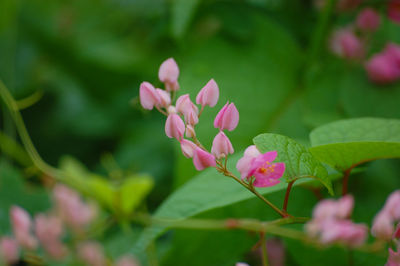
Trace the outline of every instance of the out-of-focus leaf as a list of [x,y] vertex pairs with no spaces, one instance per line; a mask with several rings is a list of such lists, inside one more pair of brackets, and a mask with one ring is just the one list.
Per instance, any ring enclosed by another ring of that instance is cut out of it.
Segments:
[[173,0],[172,3],[172,16],[171,27],[172,33],[174,37],[179,38],[184,34],[188,27],[195,12],[197,7],[201,0]]
[[130,177],[126,178],[123,183],[120,187],[118,192],[120,200],[120,207],[123,213],[127,215],[131,214],[134,209],[139,205],[152,189],[154,185],[153,179],[149,176],[145,175],[140,175],[142,176],[138,176]]
[[332,185],[326,169],[304,146],[285,136],[269,133],[256,136],[253,141],[261,153],[263,153],[274,150],[278,152],[278,156],[276,160],[280,162],[284,162],[286,166],[284,176],[287,182],[290,182],[294,180],[305,178],[312,178],[321,182],[328,189],[331,194],[333,194]]
[[400,120],[391,119],[369,118],[359,118],[337,121],[317,128],[311,132],[310,137],[312,146],[310,150],[313,155],[320,160],[334,167],[339,170],[343,171],[361,163],[374,160],[386,158],[400,158]]

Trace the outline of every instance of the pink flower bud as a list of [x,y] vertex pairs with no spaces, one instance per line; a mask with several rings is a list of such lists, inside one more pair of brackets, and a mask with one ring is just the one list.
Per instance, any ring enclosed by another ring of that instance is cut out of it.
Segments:
[[152,110],[157,105],[161,104],[161,100],[159,95],[153,85],[148,82],[142,82],[140,86],[140,93],[139,91],[140,96],[140,100],[141,104],[144,109]]
[[219,128],[220,130],[224,130],[226,129],[230,131],[234,130],[237,126],[239,121],[239,113],[234,103],[229,104],[229,101],[219,112],[216,117],[214,121],[214,126],[215,128]]
[[175,91],[179,89],[179,86],[177,80],[179,76],[179,69],[177,64],[173,58],[169,58],[162,63],[159,69],[159,78],[166,86],[166,90],[169,91]]
[[321,242],[327,244],[337,243],[341,243],[347,245],[351,247],[356,247],[362,245],[366,241],[368,229],[365,225],[361,224],[356,224],[348,220],[329,220],[324,222],[323,229],[321,233]]
[[374,55],[371,59],[366,62],[365,67],[368,74],[369,79],[375,83],[384,84],[391,83],[399,79],[400,75],[400,69],[391,56],[387,54],[382,53]]
[[119,258],[117,262],[116,261],[116,266],[139,266],[140,264],[133,256],[129,255],[124,255],[123,257]]
[[181,148],[183,155],[187,158],[192,158],[194,153],[194,151],[197,147],[198,146],[194,143],[188,140],[184,139],[183,138],[180,144],[181,144]]
[[377,214],[378,215],[374,218],[371,230],[372,235],[377,238],[385,240],[390,240],[392,237],[394,232],[394,228],[393,221],[390,215],[383,211],[382,211]]
[[194,127],[191,125],[187,125],[186,129],[186,133],[185,134],[187,138],[191,138],[196,137],[196,135]]
[[176,109],[177,111],[185,116],[191,111],[194,110],[198,115],[198,108],[193,103],[190,99],[190,98],[189,94],[186,94],[179,97],[176,102]]
[[81,200],[79,194],[75,191],[63,185],[56,185],[53,191],[53,195],[56,205],[56,209],[60,217],[63,221],[67,225],[77,232],[83,231],[87,225],[89,225],[96,216],[97,214],[97,207],[93,204],[87,204]]
[[251,266],[249,264],[242,262],[238,262],[234,265],[237,266]]
[[211,154],[198,147],[194,150],[193,159],[193,161],[195,168],[199,171],[209,167],[215,167],[216,165],[215,157]]
[[9,265],[16,263],[19,259],[19,249],[18,244],[16,240],[10,237],[2,237],[0,240],[0,265],[2,261],[3,262],[7,263],[5,264],[11,264]]
[[357,18],[357,26],[362,30],[372,32],[377,30],[380,24],[380,16],[376,10],[372,8],[364,8],[359,14]]
[[387,9],[388,18],[394,22],[399,23],[400,23],[400,0],[390,0],[388,4]]
[[215,79],[211,79],[201,90],[198,94],[196,98],[196,103],[201,105],[203,106],[210,105],[208,106],[213,107],[217,104],[219,97],[219,89],[217,83],[213,80]]
[[216,135],[216,136],[213,141],[211,153],[218,159],[225,157],[229,154],[233,154],[234,152],[234,150],[230,141],[228,137],[221,131]]
[[400,221],[400,190],[396,190],[390,194],[385,204],[383,211],[387,213],[393,220]]
[[397,252],[393,251],[393,249],[391,248],[389,248],[389,255],[387,263],[386,262],[385,266],[399,266],[400,264],[400,251],[399,246]]
[[31,233],[32,222],[30,217],[28,213],[23,209],[17,206],[13,206],[10,211],[11,223],[12,223],[14,235],[19,245],[29,250],[34,250],[37,246],[37,241],[35,237]]
[[61,259],[67,254],[67,250],[61,241],[63,233],[63,227],[61,219],[55,216],[48,216],[43,214],[39,214],[35,216],[35,232],[37,237],[41,243],[45,251],[52,257],[56,259]]
[[361,59],[364,55],[364,45],[362,42],[355,34],[351,29],[341,29],[334,32],[331,38],[330,43],[330,47],[333,53],[340,57],[348,59]]
[[251,145],[245,150],[244,155],[237,163],[236,167],[241,174],[241,178],[243,179],[247,178],[251,168],[251,164],[254,159],[261,154],[258,150],[255,145]]
[[106,266],[107,264],[106,259],[104,255],[102,247],[99,243],[95,242],[85,242],[87,243],[80,244],[78,247],[78,256],[87,264],[91,266]]
[[185,125],[181,118],[176,114],[169,114],[167,119],[166,122],[165,129],[166,135],[170,138],[176,138],[177,140],[181,140],[185,131]]
[[192,126],[196,125],[199,121],[198,114],[194,108],[190,108],[187,113],[186,112],[184,116],[185,120],[185,121],[188,125],[192,125]]
[[156,88],[156,93],[158,94],[160,101],[159,105],[162,107],[167,108],[170,106],[171,102],[171,100],[170,93],[164,90]]
[[313,218],[317,220],[336,219],[345,219],[350,217],[353,209],[354,204],[354,200],[351,195],[347,195],[337,200],[328,199],[320,201],[313,211]]

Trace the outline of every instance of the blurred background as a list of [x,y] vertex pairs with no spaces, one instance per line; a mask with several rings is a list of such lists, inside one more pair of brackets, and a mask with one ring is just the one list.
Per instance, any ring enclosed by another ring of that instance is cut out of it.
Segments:
[[[196,174],[191,162],[181,155],[177,144],[166,137],[164,131],[165,118],[157,112],[143,110],[138,100],[139,85],[143,80],[161,86],[157,74],[160,63],[172,56],[180,67],[180,94],[191,93],[192,101],[200,89],[213,77],[218,83],[221,95],[218,105],[212,109],[207,109],[199,124],[198,133],[200,139],[209,146],[217,130],[212,127],[212,122],[218,110],[229,100],[235,103],[240,113],[239,127],[229,135],[237,153],[249,145],[257,134],[268,132],[284,134],[307,145],[309,132],[317,126],[343,118],[371,116],[375,117],[400,118],[400,82],[377,84],[369,80],[363,63],[374,54],[382,50],[388,42],[400,43],[400,26],[388,18],[385,1],[365,1],[359,5],[338,11],[334,8],[328,17],[312,0],[243,0],[239,1],[207,0],[71,0],[67,1],[27,0],[0,0],[0,78],[18,101],[25,122],[34,144],[45,161],[57,167],[67,156],[75,158],[91,171],[111,178],[115,175],[125,176],[136,173],[147,173],[155,179],[155,186],[147,200],[148,210],[153,211],[169,194]],[[0,231],[9,231],[8,208],[17,202],[32,212],[48,208],[48,194],[39,187],[46,179],[29,172],[30,161],[22,150],[15,126],[5,106],[1,102],[0,123]],[[354,22],[359,11],[366,5],[376,8],[380,15],[380,25],[377,31],[366,36],[364,59],[348,60],[331,52],[329,48],[329,37],[336,28],[342,28]],[[370,203],[377,210],[387,193],[400,185],[397,174],[399,170],[398,160],[372,163],[362,178],[372,177],[378,172],[382,193],[377,204],[372,199]],[[198,247],[208,242],[211,233],[196,233],[197,244],[184,252],[180,249],[189,236],[185,233],[164,248],[165,265],[184,265],[195,253]],[[232,265],[250,245],[249,240],[236,252],[237,244],[227,244],[225,251],[190,265]],[[218,241],[231,242],[230,235]],[[222,214],[210,213],[210,218]]]

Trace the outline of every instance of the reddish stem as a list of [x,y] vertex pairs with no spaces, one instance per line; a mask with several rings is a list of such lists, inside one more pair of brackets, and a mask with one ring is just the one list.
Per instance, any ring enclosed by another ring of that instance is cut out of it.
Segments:
[[342,188],[342,196],[346,195],[348,192],[348,185],[350,174],[353,168],[352,166],[351,168],[347,169],[344,173]]
[[287,209],[289,198],[289,194],[290,196],[291,189],[295,181],[294,179],[293,181],[291,181],[288,185],[285,196],[283,206],[283,210],[286,214],[287,213]]

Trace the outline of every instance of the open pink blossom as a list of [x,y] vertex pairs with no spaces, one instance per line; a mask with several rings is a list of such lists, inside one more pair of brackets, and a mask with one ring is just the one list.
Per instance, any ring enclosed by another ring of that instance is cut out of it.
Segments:
[[245,150],[244,155],[237,163],[236,167],[241,174],[241,178],[244,179],[248,177],[249,177],[249,173],[251,168],[252,161],[258,156],[262,154],[258,151],[258,150],[255,145],[251,145]]
[[340,57],[348,59],[361,59],[364,55],[364,45],[362,41],[356,35],[352,29],[345,28],[341,29],[335,31],[332,36],[330,40],[330,47],[333,53]]
[[209,167],[215,167],[216,165],[215,157],[211,154],[198,147],[194,150],[193,159],[193,161],[195,168],[199,171]]
[[151,83],[147,82],[142,82],[139,90],[140,102],[143,108],[146,109],[151,110],[156,106],[160,105],[161,103],[161,99],[159,94]]
[[182,139],[180,143],[181,144],[181,148],[183,155],[187,158],[193,158],[194,151],[198,146],[194,143],[191,141],[184,139]]
[[375,9],[371,8],[365,8],[358,14],[356,23],[358,28],[364,31],[368,31],[371,32],[375,31],[379,28],[380,22],[380,16],[378,12]]
[[220,110],[216,117],[214,121],[214,126],[215,128],[219,128],[220,130],[224,130],[226,129],[230,131],[234,130],[237,126],[239,121],[239,113],[234,103],[231,103],[227,102],[225,106]]
[[168,91],[175,91],[179,89],[178,79],[179,75],[179,69],[177,64],[173,58],[169,58],[162,63],[159,69],[159,77],[160,81],[164,82],[166,87],[167,92]]
[[18,261],[19,257],[19,249],[18,244],[16,240],[10,237],[2,237],[0,240],[0,264],[2,265],[3,262],[10,265],[15,263]]
[[222,130],[216,136],[213,141],[211,153],[214,154],[217,159],[223,158],[227,156],[234,153],[234,150],[232,145],[229,139]]
[[259,155],[252,160],[249,172],[246,178],[254,177],[253,185],[256,187],[267,187],[275,185],[281,181],[278,179],[282,177],[285,170],[285,164],[280,162],[276,163],[273,163],[277,156],[277,151],[270,151]]
[[32,229],[32,221],[30,215],[23,209],[17,206],[13,206],[10,210],[11,223],[13,228],[14,235],[17,241],[20,246],[29,250],[34,250],[37,246],[37,239],[33,235],[31,231]]
[[387,10],[388,18],[394,22],[399,23],[400,23],[400,0],[389,0],[387,7]]
[[169,114],[166,121],[165,130],[166,135],[170,138],[176,138],[177,140],[181,140],[183,137],[185,130],[185,125],[181,118],[176,114]]
[[204,106],[209,105],[207,106],[213,107],[217,104],[219,97],[219,88],[217,84],[214,80],[215,79],[211,79],[201,90],[198,94],[196,98],[196,103],[201,105]]

